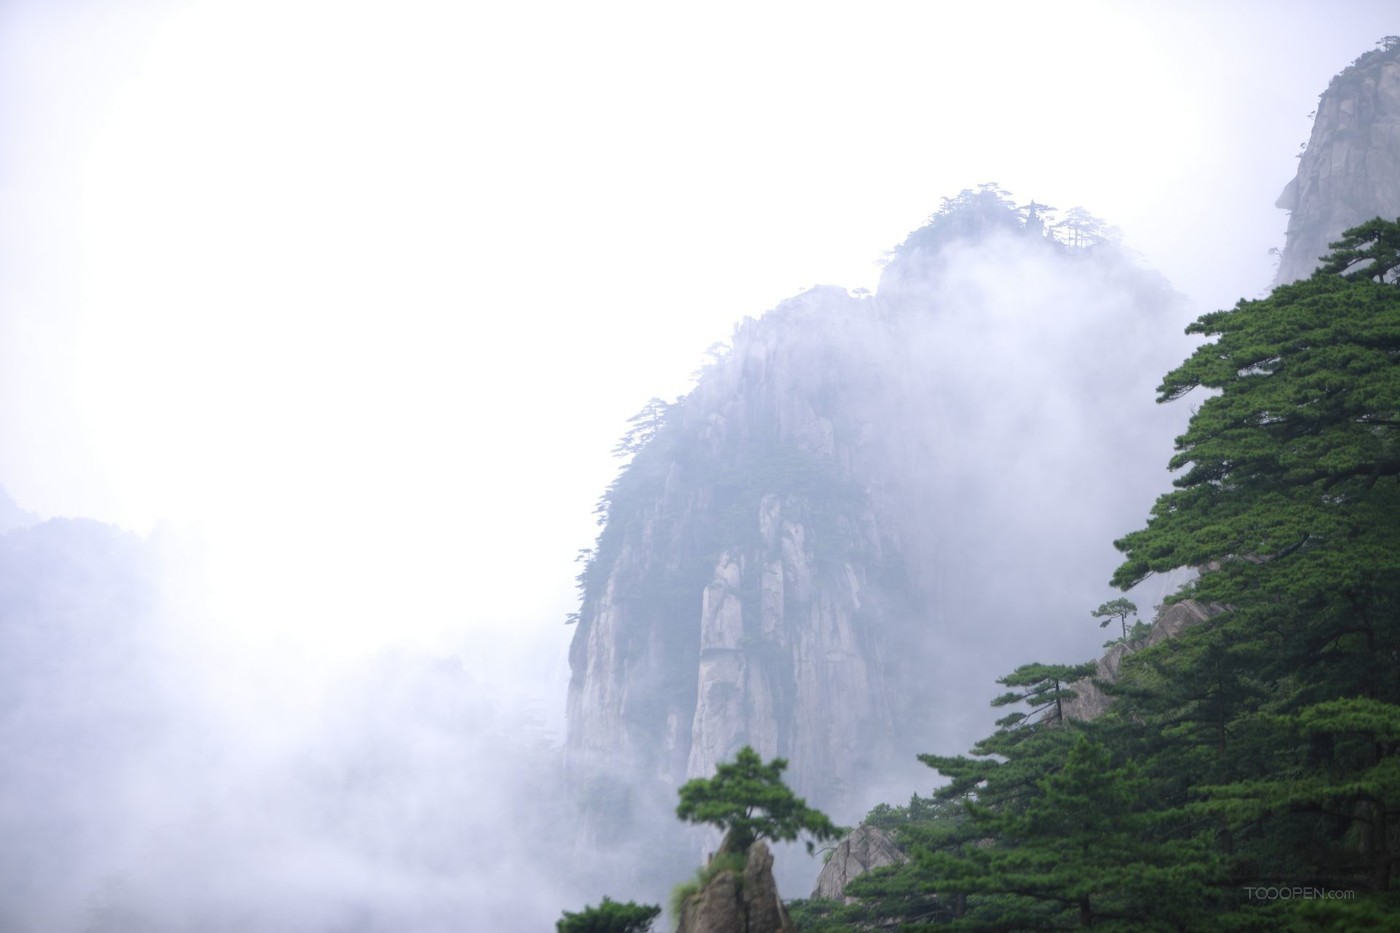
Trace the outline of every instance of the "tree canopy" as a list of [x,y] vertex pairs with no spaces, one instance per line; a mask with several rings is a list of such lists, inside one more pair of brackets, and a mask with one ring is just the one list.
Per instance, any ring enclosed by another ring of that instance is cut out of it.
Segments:
[[634,902],[619,903],[605,896],[600,905],[587,907],[581,912],[565,912],[556,925],[557,933],[648,933],[653,927],[653,923],[662,911],[660,905],[640,905]]
[[1342,240],[1329,244],[1333,252],[1323,260],[1321,271],[1326,274],[1339,274],[1350,280],[1367,279],[1380,283],[1395,283],[1396,270],[1400,268],[1400,221],[1391,224],[1378,217],[1348,231]]
[[1072,682],[1092,675],[1096,669],[1093,663],[1074,665],[1051,665],[1032,663],[1021,666],[996,682],[1012,688],[991,702],[997,707],[1023,702],[1031,708],[1029,713],[1014,712],[997,723],[1002,727],[1018,725],[1030,716],[1042,715],[1053,722],[1063,721],[1063,701],[1073,699],[1077,694],[1067,686]]
[[[1286,569],[1305,563],[1345,572],[1332,558],[1366,540],[1368,553],[1351,552],[1353,572],[1380,558],[1372,570],[1393,570],[1395,561],[1372,547],[1382,541],[1360,535],[1365,528],[1385,536],[1372,520],[1383,505],[1392,505],[1400,462],[1400,287],[1321,271],[1308,280],[1281,287],[1266,299],[1240,302],[1233,310],[1206,314],[1187,330],[1213,338],[1163,380],[1159,401],[1175,400],[1200,387],[1219,392],[1200,405],[1169,464],[1184,473],[1173,482],[1177,489],[1158,500],[1146,528],[1115,542],[1127,557],[1112,581],[1125,590],[1149,573],[1186,566],[1228,569],[1204,576],[1199,589],[1227,595],[1220,581],[1237,577],[1290,576]],[[1338,245],[1355,244],[1367,234],[1359,227]],[[1400,236],[1400,227],[1390,223],[1381,236]]]
[[1105,602],[1090,613],[1092,617],[1101,619],[1100,627],[1107,627],[1115,617],[1120,621],[1121,634],[1122,640],[1126,642],[1128,638],[1128,633],[1126,627],[1126,617],[1137,614],[1137,606],[1126,598],[1119,598],[1114,600]]
[[694,778],[679,789],[680,801],[676,813],[684,821],[713,824],[727,834],[721,850],[743,852],[757,840],[794,841],[803,833],[811,837],[806,845],[810,853],[814,842],[835,838],[841,831],[826,815],[808,806],[782,782],[781,775],[787,766],[787,760],[776,758],[766,764],[752,747],[745,746],[738,752],[734,762],[719,764],[712,778]]

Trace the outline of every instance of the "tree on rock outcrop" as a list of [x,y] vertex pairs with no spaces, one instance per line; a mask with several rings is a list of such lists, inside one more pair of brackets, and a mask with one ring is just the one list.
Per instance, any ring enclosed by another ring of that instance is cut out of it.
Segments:
[[1074,665],[1051,665],[1032,663],[1023,665],[996,682],[1013,688],[991,702],[994,708],[1021,702],[1030,706],[1031,713],[1014,712],[996,723],[1003,728],[1018,725],[1029,718],[1041,715],[1049,722],[1058,723],[1063,721],[1063,701],[1076,698],[1077,693],[1068,687],[1070,683],[1092,675],[1096,669],[1093,663]]
[[811,837],[806,844],[810,854],[815,842],[836,838],[842,832],[824,813],[809,807],[782,782],[781,775],[787,766],[787,760],[776,758],[765,765],[757,752],[746,746],[738,752],[735,762],[719,764],[714,777],[693,779],[679,789],[680,802],[676,815],[687,822],[712,824],[726,833],[720,851],[743,853],[755,842],[764,839],[775,841],[794,841],[803,833]]
[[1126,618],[1130,615],[1136,615],[1137,611],[1136,605],[1125,598],[1120,598],[1102,603],[1099,607],[1091,612],[1092,617],[1101,619],[1100,628],[1107,627],[1114,618],[1119,618],[1123,642],[1127,642]]
[[653,397],[635,414],[627,422],[630,426],[612,452],[615,457],[624,458],[634,456],[651,441],[661,429],[673,405],[659,398]]

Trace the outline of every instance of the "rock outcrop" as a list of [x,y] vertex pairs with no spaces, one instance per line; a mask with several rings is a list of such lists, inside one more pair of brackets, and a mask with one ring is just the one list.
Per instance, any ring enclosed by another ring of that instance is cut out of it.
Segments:
[[1096,661],[1096,672],[1090,677],[1072,683],[1068,686],[1077,696],[1063,702],[1062,711],[1064,718],[1086,721],[1091,720],[1103,714],[1111,704],[1112,698],[1100,687],[1100,683],[1117,683],[1121,663],[1126,656],[1176,637],[1187,627],[1205,621],[1219,612],[1217,607],[1188,599],[1161,607],[1146,636],[1138,640],[1117,643]]
[[1400,217],[1400,44],[1391,43],[1389,47],[1366,53],[1335,77],[1320,97],[1311,135],[1300,161],[1298,173],[1282,192],[1276,206],[1290,211],[1287,238],[1275,284],[1285,284],[1311,275],[1331,242],[1338,240],[1345,230],[1377,216],[1390,220]]
[[749,847],[742,874],[730,869],[719,870],[699,892],[684,902],[677,933],[797,933],[779,896],[772,870],[773,858],[767,846],[761,840]]
[[909,859],[894,843],[884,831],[872,826],[861,825],[839,843],[820,873],[811,896],[814,899],[842,899],[850,901],[855,899],[845,897],[845,889],[851,880],[875,868],[905,863]]

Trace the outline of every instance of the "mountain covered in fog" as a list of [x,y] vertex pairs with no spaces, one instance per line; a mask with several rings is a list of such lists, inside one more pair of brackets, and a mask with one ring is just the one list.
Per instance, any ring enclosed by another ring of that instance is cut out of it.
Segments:
[[1281,194],[1276,206],[1290,211],[1286,242],[1275,284],[1285,284],[1310,276],[1331,242],[1338,240],[1344,231],[1374,217],[1393,219],[1400,215],[1400,37],[1386,37],[1379,48],[1363,54],[1334,78],[1320,96],[1311,134],[1301,155],[1297,174]]
[[[530,711],[507,709],[454,658],[435,659],[398,651],[370,659],[338,679],[313,706],[264,674],[249,682],[236,653],[198,644],[198,618],[173,595],[194,581],[172,579],[172,568],[189,573],[193,562],[176,558],[190,542],[159,532],[145,538],[91,519],[37,519],[0,492],[0,547],[0,865],[0,931],[19,933],[281,929],[387,931],[545,928],[557,914],[555,886],[570,873],[548,834],[570,818],[558,786],[555,750]],[[527,885],[535,899],[506,894]]]
[[582,600],[572,644],[567,743],[568,769],[601,838],[624,835],[670,805],[679,782],[708,774],[743,745],[790,760],[789,784],[815,804],[848,818],[928,747],[970,740],[984,720],[985,692],[1004,664],[999,646],[1012,642],[1053,656],[1088,654],[1101,636],[1087,612],[1105,597],[1114,534],[1140,516],[1165,481],[1161,465],[1177,416],[1151,404],[1156,375],[1181,356],[1179,299],[1159,276],[1137,266],[1097,219],[1076,208],[1059,221],[1043,204],[1019,207],[993,185],[955,197],[893,252],[875,295],[818,286],[741,325],[684,398],[648,405],[621,447],[633,456],[601,501],[602,531],[580,580]]

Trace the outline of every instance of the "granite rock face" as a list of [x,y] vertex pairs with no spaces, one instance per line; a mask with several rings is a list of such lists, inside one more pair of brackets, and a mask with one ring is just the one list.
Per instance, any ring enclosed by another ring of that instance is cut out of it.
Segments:
[[864,825],[857,828],[840,842],[818,876],[815,887],[811,895],[812,899],[845,899],[845,888],[851,880],[875,868],[905,863],[909,859],[894,843],[885,832],[875,827]]
[[1282,192],[1276,206],[1290,211],[1286,243],[1275,283],[1280,285],[1308,277],[1343,231],[1378,216],[1390,221],[1400,217],[1400,45],[1367,53],[1334,78],[1319,100],[1311,136],[1301,157],[1297,175]]
[[718,872],[700,892],[688,899],[680,917],[678,933],[797,933],[783,905],[773,877],[773,857],[765,844],[760,841],[749,847],[742,875],[729,869]]

